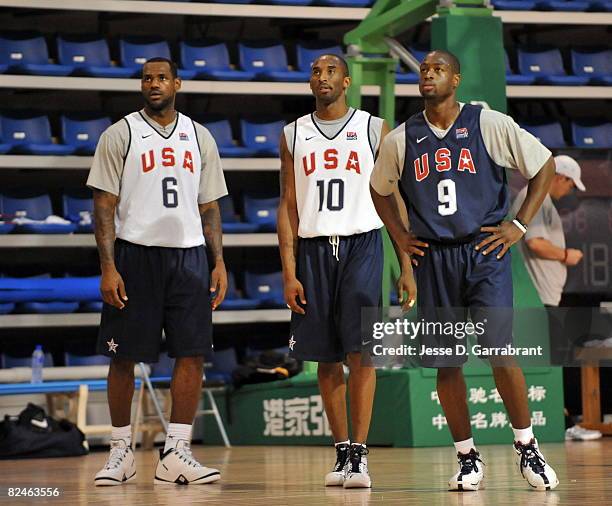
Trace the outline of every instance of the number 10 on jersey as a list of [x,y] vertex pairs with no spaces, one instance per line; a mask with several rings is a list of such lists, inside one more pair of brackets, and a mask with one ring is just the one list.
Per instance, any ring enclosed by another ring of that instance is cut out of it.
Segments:
[[330,211],[339,211],[343,209],[344,205],[344,180],[336,178],[335,179],[323,180],[317,180],[316,184],[317,184],[319,199],[319,204],[318,211],[321,212],[325,208]]

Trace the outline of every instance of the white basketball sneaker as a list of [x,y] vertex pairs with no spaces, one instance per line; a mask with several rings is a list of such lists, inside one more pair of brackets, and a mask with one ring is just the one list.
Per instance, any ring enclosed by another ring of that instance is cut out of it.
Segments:
[[344,488],[371,488],[371,480],[369,475],[366,456],[369,452],[365,446],[360,444],[351,444],[348,463],[347,461],[346,476],[343,485]]
[[202,466],[192,455],[189,442],[185,440],[179,440],[176,447],[170,449],[165,453],[160,448],[160,459],[157,465],[154,482],[156,484],[179,484],[183,485],[212,483],[220,479],[220,474],[219,470]]
[[336,455],[336,462],[332,471],[326,474],[325,479],[325,486],[342,486],[346,476],[346,467],[349,457],[350,445],[346,443],[335,445]]
[[480,455],[473,447],[468,454],[459,453],[457,454],[459,469],[457,473],[450,478],[448,485],[450,491],[477,491],[481,486],[484,476],[484,462],[480,459]]
[[116,486],[135,479],[136,473],[136,469],[134,455],[131,447],[122,439],[110,441],[110,454],[106,463],[102,469],[95,475],[95,486]]
[[523,444],[519,442],[514,442],[514,447],[517,454],[517,464],[522,475],[532,487],[542,491],[555,489],[559,483],[556,473],[547,463],[540,451],[535,437],[527,444]]

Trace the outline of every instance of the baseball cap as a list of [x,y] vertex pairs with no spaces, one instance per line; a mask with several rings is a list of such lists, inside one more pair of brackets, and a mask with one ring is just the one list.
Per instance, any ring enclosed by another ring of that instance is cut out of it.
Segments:
[[585,191],[585,187],[580,178],[581,174],[581,169],[578,163],[572,157],[565,155],[559,155],[554,158],[556,169],[556,173],[563,175],[572,179],[576,187],[581,191]]

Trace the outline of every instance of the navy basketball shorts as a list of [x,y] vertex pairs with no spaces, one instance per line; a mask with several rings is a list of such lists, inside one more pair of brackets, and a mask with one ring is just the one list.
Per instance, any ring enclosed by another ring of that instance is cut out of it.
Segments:
[[347,353],[362,352],[361,319],[361,307],[380,307],[383,263],[383,250],[380,229],[350,236],[339,236],[337,259],[329,237],[300,238],[298,243],[297,278],[303,285],[307,303],[304,307],[305,316],[292,312],[291,325],[290,354],[297,359],[321,362],[342,362]]
[[143,246],[117,239],[115,245],[115,261],[117,269],[124,281],[128,301],[122,310],[104,303],[96,351],[112,358],[121,358],[138,362],[157,362],[164,330],[169,357],[182,357],[208,355],[212,350],[212,309],[210,304],[209,273],[205,247],[177,248]]
[[[513,294],[511,256],[509,250],[499,261],[496,257],[502,246],[485,256],[474,247],[490,234],[484,233],[465,243],[440,244],[430,240],[424,257],[417,257],[419,264],[414,269],[418,292],[417,298],[418,320],[430,323],[427,332],[421,332],[419,349],[426,353],[419,353],[423,367],[457,367],[466,362],[474,344],[479,345],[478,353],[485,349],[499,349],[512,344]],[[476,343],[467,339],[466,330],[471,330]],[[475,330],[466,325],[470,322],[474,325],[479,324]],[[466,346],[465,353],[462,348],[455,348],[456,344]],[[493,358],[489,355],[479,354],[483,358]]]

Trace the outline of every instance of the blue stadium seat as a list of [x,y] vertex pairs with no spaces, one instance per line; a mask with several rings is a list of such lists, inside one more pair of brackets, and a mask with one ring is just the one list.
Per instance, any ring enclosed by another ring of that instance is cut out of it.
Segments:
[[297,67],[299,71],[307,73],[310,77],[312,64],[317,57],[323,54],[335,54],[343,57],[343,52],[342,46],[325,41],[318,41],[314,43],[308,43],[304,42],[296,44],[297,60]]
[[422,47],[414,46],[410,46],[409,48],[409,52],[414,56],[416,60],[420,63],[424,60],[425,56],[431,51],[429,49]]
[[75,69],[72,65],[61,65],[49,63],[49,55],[46,42],[42,35],[32,32],[17,32],[8,34],[6,33],[0,36],[0,65],[6,66],[5,72],[23,74],[38,75],[67,76]]
[[245,273],[245,293],[249,298],[258,300],[265,307],[286,307],[284,295],[282,272],[264,273],[258,273],[247,271]]
[[500,10],[525,11],[534,10],[536,4],[535,0],[493,0],[492,2],[495,9]]
[[564,68],[560,50],[555,48],[547,49],[538,49],[518,48],[518,61],[519,69],[521,74],[534,76],[537,84],[564,85],[570,86],[575,85],[584,85],[588,83],[589,78],[581,76],[567,75]]
[[227,195],[218,200],[222,222],[223,233],[251,233],[256,232],[258,228],[257,224],[241,222],[235,212],[234,205],[231,197]]
[[[171,59],[170,49],[167,41],[158,37],[136,37],[124,37],[119,40],[120,60],[123,67],[132,69],[132,77],[140,77],[143,64],[149,59],[155,57],[162,57]],[[178,76],[182,79],[193,79],[195,76],[195,71],[186,69],[178,69]]]
[[318,4],[325,6],[336,7],[367,7],[373,4],[375,0],[318,0]]
[[236,285],[235,277],[232,272],[228,272],[228,286],[225,299],[220,306],[220,309],[225,310],[241,310],[256,309],[260,303],[257,299],[246,299],[241,297],[237,290]]
[[612,123],[608,122],[582,121],[580,122],[574,121],[571,125],[573,143],[576,147],[587,148],[608,149],[612,148]]
[[212,361],[212,367],[205,372],[207,381],[222,382],[230,385],[232,381],[232,373],[238,365],[235,348],[234,347],[222,350],[215,350],[215,351]]
[[247,81],[255,79],[256,73],[243,70],[232,69],[230,63],[228,50],[226,44],[222,42],[215,43],[199,42],[191,41],[193,42],[181,42],[180,46],[181,60],[181,66],[185,69],[191,70],[195,72],[194,78],[201,79],[229,81]]
[[258,198],[246,195],[244,197],[244,211],[246,220],[250,223],[256,224],[260,232],[272,232],[276,231],[277,217],[277,209],[280,201],[280,197],[262,198]]
[[589,7],[589,1],[577,0],[538,0],[536,3],[536,7],[538,10],[551,11],[557,11],[571,12],[586,11]]
[[42,155],[68,155],[74,153],[74,147],[60,144],[53,144],[52,139],[51,130],[49,120],[45,115],[30,115],[23,114],[12,117],[4,115],[0,120],[5,141],[12,145],[12,151],[23,154]]
[[150,371],[150,377],[153,381],[157,378],[166,378],[172,376],[174,367],[175,359],[168,356],[168,353],[165,351],[159,354],[159,357],[157,362],[149,364],[151,368]]
[[575,75],[588,77],[590,84],[601,85],[612,85],[612,49],[594,48],[590,49],[586,48],[571,49],[572,68]]
[[288,67],[286,51],[283,45],[279,42],[262,41],[262,42],[239,43],[240,64],[243,69],[255,72],[258,79],[265,80],[292,82],[305,82],[309,80],[310,72],[291,70]]
[[31,302],[17,303],[14,313],[23,314],[66,314],[76,312],[79,306],[79,302],[73,302],[60,301],[56,302]]
[[[49,216],[53,215],[50,196],[46,194],[26,198],[11,197],[4,195],[0,197],[0,208],[3,214],[12,216],[18,218],[26,218],[34,220],[44,220]],[[65,224],[43,223],[27,223],[16,226],[16,232],[20,233],[43,234],[62,234],[71,233],[75,231],[77,227],[74,223]]]
[[560,122],[549,122],[551,123],[529,124],[522,124],[521,127],[528,131],[537,138],[544,145],[549,148],[560,148],[568,146],[563,136],[563,131]]
[[510,65],[508,54],[504,51],[505,64],[506,68],[506,85],[528,85],[532,84],[535,80],[535,76],[528,76],[514,73]]
[[65,366],[79,366],[102,365],[106,365],[110,364],[110,358],[103,355],[78,355],[65,352]]
[[4,141],[4,137],[2,129],[2,125],[1,116],[0,119],[0,154],[3,154],[9,152],[12,148],[12,144]]
[[96,146],[101,134],[105,130],[111,125],[111,121],[108,116],[94,117],[87,118],[74,115],[62,115],[60,119],[62,136],[64,144],[75,147],[74,153],[80,155],[89,155],[94,154]]
[[419,80],[419,75],[416,73],[406,69],[403,67],[402,63],[398,62],[396,69],[396,83],[401,84],[418,84]]
[[[4,369],[16,367],[31,367],[32,363],[32,359],[31,355],[23,357],[14,357],[5,353],[0,355],[1,367]],[[52,354],[48,352],[44,352],[44,358],[43,367],[53,367],[54,365]]]
[[88,302],[81,302],[79,306],[78,312],[89,313],[101,313],[103,306],[103,301],[90,301]]
[[93,233],[93,197],[91,196],[65,194],[62,196],[63,210],[63,214],[64,218],[76,224],[77,228],[76,233]]
[[591,0],[588,11],[601,12],[612,12],[612,0]]
[[251,157],[257,155],[257,150],[255,149],[237,145],[234,142],[231,129],[231,126],[228,120],[222,119],[223,120],[212,121],[203,123],[203,126],[208,129],[215,140],[220,154],[223,157]]
[[77,36],[79,35],[71,35],[57,37],[58,53],[58,58],[60,63],[74,67],[73,75],[78,75],[111,78],[130,78],[134,72],[130,69],[111,65],[110,54],[108,44],[106,40],[97,35]]
[[256,153],[261,156],[266,156],[279,157],[279,140],[286,122],[282,120],[264,123],[251,122],[246,120],[241,120],[241,134],[244,145],[249,148],[256,150]]
[[275,5],[286,5],[303,6],[307,6],[313,4],[315,0],[267,0],[268,3]]
[[11,313],[14,309],[16,304],[12,303],[0,303],[0,314],[7,314]]
[[100,276],[82,277],[73,277],[55,278],[38,276],[26,278],[0,278],[0,302],[51,302],[96,301],[100,300],[99,284]]

